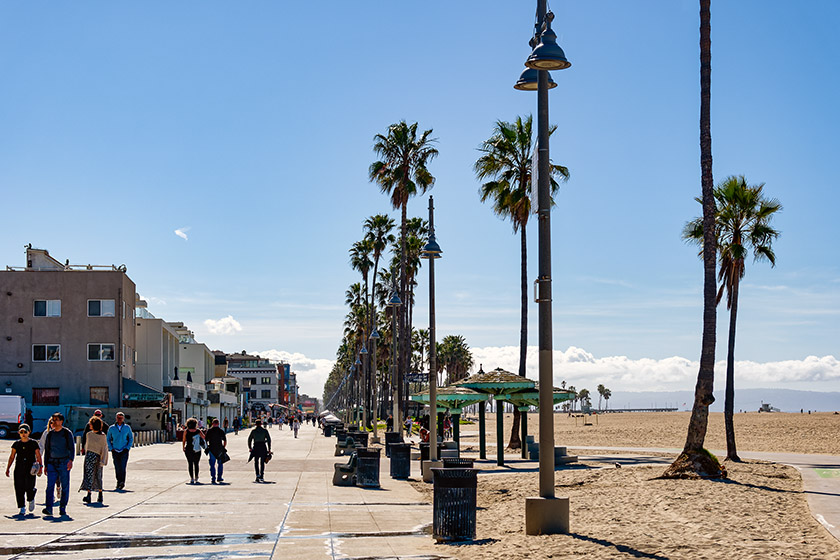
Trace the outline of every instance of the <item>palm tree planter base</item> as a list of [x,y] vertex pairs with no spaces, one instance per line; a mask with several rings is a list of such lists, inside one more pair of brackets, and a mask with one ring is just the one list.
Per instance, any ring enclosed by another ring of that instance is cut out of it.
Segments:
[[718,460],[715,456],[703,448],[702,450],[698,451],[683,452],[667,469],[660,478],[667,479],[723,479],[728,478],[726,469]]

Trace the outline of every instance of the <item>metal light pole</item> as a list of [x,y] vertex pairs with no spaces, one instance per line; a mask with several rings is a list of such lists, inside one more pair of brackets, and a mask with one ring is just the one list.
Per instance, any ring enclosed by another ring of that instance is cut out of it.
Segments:
[[352,403],[353,410],[352,415],[353,423],[359,426],[358,407],[360,392],[360,384],[359,380],[362,374],[362,364],[358,354],[355,363],[355,373],[354,380],[355,382]]
[[429,457],[430,461],[438,461],[437,442],[437,369],[435,323],[435,281],[434,272],[435,260],[441,257],[442,250],[436,240],[434,229],[434,214],[433,197],[429,196],[429,239],[421,253],[421,258],[428,260],[429,268],[429,392],[430,419],[429,426],[430,435]]
[[369,361],[368,351],[363,341],[360,353],[363,361],[362,366],[363,377],[361,375],[359,393],[359,403],[362,407],[363,411],[360,427],[368,427],[368,413],[366,405],[367,398],[366,396],[368,392],[367,387],[368,372],[366,365]]
[[[372,380],[371,388],[377,387],[376,381],[377,373],[377,358],[376,360],[377,343],[380,338],[380,336],[374,325],[371,335],[369,338],[372,344],[372,351],[370,359],[372,364],[370,368],[373,379]],[[372,404],[371,408],[373,427],[373,439],[372,443],[378,443],[378,416],[377,395],[378,391],[375,390],[371,400]],[[368,391],[368,395],[370,398],[370,388]]]
[[[551,268],[551,237],[550,218],[551,196],[550,186],[549,121],[548,91],[550,87],[548,71],[564,69],[570,66],[563,51],[556,43],[556,36],[551,29],[552,13],[547,13],[546,0],[537,0],[537,25],[535,37],[540,39],[525,64],[530,69],[538,71],[537,93],[538,97],[537,179],[538,233],[539,250],[538,263],[538,295],[539,355],[539,465],[539,498],[526,498],[526,534],[568,533],[569,529],[569,509],[568,498],[555,499],[554,468],[553,365]],[[519,89],[532,89],[532,87],[523,87],[524,73],[515,87]]]

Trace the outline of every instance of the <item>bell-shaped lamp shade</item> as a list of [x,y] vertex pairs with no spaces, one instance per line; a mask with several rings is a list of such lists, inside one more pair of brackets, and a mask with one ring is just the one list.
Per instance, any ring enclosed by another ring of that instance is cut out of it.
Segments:
[[361,347],[360,354],[362,355],[366,355],[368,354],[368,350],[367,350],[365,345],[363,343],[362,349]]
[[547,22],[546,29],[542,32],[540,44],[535,47],[525,63],[525,66],[537,70],[559,70],[568,68],[572,65],[566,58],[565,54],[561,47],[556,42],[557,37],[551,28],[549,22]]
[[402,305],[402,302],[399,296],[396,292],[393,292],[389,300],[387,305],[390,307],[396,307]]
[[434,233],[432,233],[429,238],[428,242],[423,248],[421,252],[421,258],[426,259],[434,259],[441,258],[442,251],[439,245],[436,240]]
[[370,336],[369,337],[370,340],[379,340],[381,337],[376,329],[374,327],[374,329]]
[[361,362],[359,358],[357,356],[356,362],[355,360],[355,365],[356,367],[361,366]]
[[[514,86],[515,89],[523,91],[537,91],[538,87],[538,83],[539,71],[531,68],[526,68],[522,73]],[[548,80],[548,88],[552,89],[558,85],[553,80],[549,73]]]

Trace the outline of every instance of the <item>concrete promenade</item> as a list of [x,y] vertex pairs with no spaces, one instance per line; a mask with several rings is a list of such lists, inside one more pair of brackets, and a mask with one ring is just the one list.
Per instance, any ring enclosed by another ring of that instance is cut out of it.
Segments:
[[[384,452],[381,462],[381,490],[331,486],[334,463],[345,459],[333,456],[335,438],[325,438],[312,425],[303,427],[297,440],[289,429],[271,428],[274,458],[266,467],[264,484],[255,483],[252,463],[247,463],[247,431],[229,435],[228,445],[231,461],[225,465],[224,485],[211,485],[207,457],[202,458],[201,485],[190,485],[186,461],[179,444],[159,444],[136,448],[131,452],[125,491],[116,493],[113,467],[109,463],[104,474],[105,489],[104,506],[82,504],[83,493],[76,491],[81,483],[83,461],[78,456],[71,474],[71,492],[67,518],[43,518],[42,511],[47,477],[38,478],[35,513],[18,518],[11,477],[5,481],[0,519],[0,559],[45,559],[231,559],[430,559],[446,556],[434,547],[429,528],[432,518],[431,505],[423,502],[408,482],[391,480]],[[7,462],[11,440],[2,441],[0,461]]]

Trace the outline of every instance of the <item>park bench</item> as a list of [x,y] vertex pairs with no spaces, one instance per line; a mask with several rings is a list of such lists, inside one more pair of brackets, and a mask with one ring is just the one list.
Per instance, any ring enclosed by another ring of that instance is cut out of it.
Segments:
[[343,441],[339,440],[335,447],[335,456],[339,456],[348,455],[354,452],[357,447],[360,447],[356,442],[353,437],[348,435]]
[[334,486],[355,486],[356,482],[357,459],[357,455],[354,451],[350,456],[348,463],[334,463],[334,474],[332,482]]

